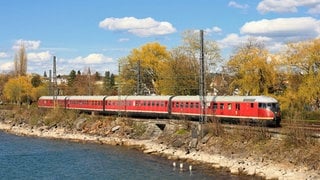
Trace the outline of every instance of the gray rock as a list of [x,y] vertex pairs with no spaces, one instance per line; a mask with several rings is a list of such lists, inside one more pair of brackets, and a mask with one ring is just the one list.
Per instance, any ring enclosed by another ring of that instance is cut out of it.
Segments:
[[82,130],[82,124],[88,119],[84,118],[79,118],[74,122],[74,126],[77,128],[75,129],[79,131]]
[[118,126],[113,127],[111,130],[113,133],[119,130],[121,126],[118,125]]

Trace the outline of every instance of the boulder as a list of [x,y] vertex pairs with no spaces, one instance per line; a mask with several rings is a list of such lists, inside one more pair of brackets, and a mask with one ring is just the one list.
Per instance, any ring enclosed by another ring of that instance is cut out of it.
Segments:
[[74,125],[76,129],[76,130],[81,131],[83,127],[82,128],[82,124],[88,119],[84,118],[79,118],[75,120]]
[[113,127],[111,130],[113,133],[119,130],[121,126],[118,125],[118,126]]

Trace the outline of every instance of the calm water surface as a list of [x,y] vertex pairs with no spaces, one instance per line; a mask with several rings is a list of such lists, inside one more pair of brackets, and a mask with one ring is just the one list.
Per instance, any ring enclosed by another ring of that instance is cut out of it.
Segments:
[[[172,161],[152,155],[146,155],[137,150],[124,147],[119,147],[86,143],[85,144],[59,140],[50,140],[46,139],[16,136],[0,132],[0,179],[249,179],[245,177],[237,177],[221,172],[216,172],[193,164],[193,170],[190,174],[186,167],[182,172],[178,169],[172,168]],[[189,166],[185,163],[185,167]]]

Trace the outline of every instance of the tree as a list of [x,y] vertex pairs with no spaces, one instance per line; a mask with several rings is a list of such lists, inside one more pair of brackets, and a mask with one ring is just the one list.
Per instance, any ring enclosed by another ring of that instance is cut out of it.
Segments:
[[10,78],[12,78],[12,75],[6,74],[0,74],[0,101],[3,101],[5,98],[3,92],[4,94],[4,88],[5,84],[9,81]]
[[[200,51],[201,47],[200,40],[200,36],[199,32],[188,30],[190,31],[185,31],[182,35],[183,42],[182,46],[180,46],[171,50],[170,57],[165,63],[161,71],[161,80],[159,84],[159,89],[161,89],[162,94],[190,95],[199,95],[200,65]],[[217,65],[221,62],[220,51],[216,42],[210,39],[204,38],[204,52],[205,66],[206,86],[209,87],[210,81],[209,74],[212,74]]]
[[120,75],[118,79],[118,83],[121,89],[122,93],[127,94],[150,94],[154,93],[158,94],[162,93],[156,88],[159,78],[159,70],[163,65],[165,61],[169,58],[169,52],[167,51],[165,46],[162,46],[158,43],[149,43],[137,49],[134,49],[129,56],[126,57],[119,60],[120,65],[121,69]]
[[181,48],[176,48],[171,51],[170,58],[160,69],[160,77],[158,85],[158,88],[161,93],[166,95],[170,94],[177,95],[194,95],[199,93],[199,64],[197,60],[190,58],[186,56]]
[[4,90],[4,95],[9,101],[18,103],[19,104],[23,102],[26,102],[31,99],[30,98],[31,94],[32,86],[27,76],[21,76],[19,77],[13,78],[8,81],[5,85]]
[[[182,37],[183,41],[183,45],[177,48],[181,48],[186,56],[196,61],[199,61],[200,47],[201,49],[200,39],[200,35],[199,31],[190,30],[186,30],[188,31],[183,32]],[[208,39],[210,38],[204,37],[204,53],[206,66],[206,70],[210,72],[214,72],[214,71],[217,66],[222,60],[220,54],[220,50],[217,43],[213,40]]]
[[24,44],[21,44],[19,49],[17,53],[15,54],[14,61],[15,75],[18,76],[25,76],[27,72],[27,53],[26,53]]
[[42,82],[41,83],[41,79],[40,75],[36,74],[32,76],[31,83],[33,87],[39,87],[40,86]]
[[110,74],[110,72],[108,71],[106,71],[105,74],[103,81],[103,93],[107,94],[108,95],[114,95],[116,94],[115,89],[116,91],[115,86],[115,78],[114,74]]
[[227,63],[228,72],[234,77],[230,85],[230,93],[233,93],[236,89],[239,90],[241,95],[259,95],[271,93],[270,89],[271,91],[275,85],[277,75],[275,65],[275,60],[271,54],[264,48],[263,44],[259,43],[254,39],[248,39],[248,41],[243,45],[239,47],[235,53]]
[[314,40],[296,43],[291,43],[287,45],[287,50],[284,56],[283,66],[286,66],[288,70],[287,72],[288,74],[288,86],[287,93],[291,100],[287,99],[288,106],[294,107],[301,110],[306,109],[320,109],[320,88],[319,84],[320,80],[320,39],[316,39]]
[[71,70],[69,74],[68,81],[68,86],[73,86],[74,80],[75,82],[76,75],[76,71],[75,70]]

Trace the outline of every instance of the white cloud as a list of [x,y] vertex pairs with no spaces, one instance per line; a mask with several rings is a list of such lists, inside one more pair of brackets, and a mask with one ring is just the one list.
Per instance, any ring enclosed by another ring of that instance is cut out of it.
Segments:
[[117,41],[122,42],[126,42],[130,40],[129,38],[121,38]]
[[227,35],[224,39],[218,41],[221,48],[225,48],[236,47],[243,45],[241,44],[247,42],[249,38],[255,38],[258,42],[262,42],[268,50],[272,52],[276,52],[280,51],[284,47],[286,43],[290,42],[294,42],[303,41],[320,37],[320,21],[311,17],[301,17],[299,18],[280,18],[268,20],[264,19],[258,21],[254,21],[248,22],[243,25],[240,30],[240,35],[235,33]]
[[[237,47],[241,45],[241,44],[246,42],[251,38],[253,38],[253,36],[246,35],[242,36],[238,36],[240,35],[233,33],[228,35],[223,39],[218,41],[217,41],[220,47],[223,48]],[[260,36],[256,36],[255,39],[259,42],[267,43],[271,41],[271,39],[267,37]]]
[[82,56],[77,57],[74,59],[69,61],[70,63],[75,64],[99,64],[108,63],[113,61],[113,59],[109,57],[107,57],[102,54],[92,53],[94,54],[90,54],[86,57],[80,57]]
[[50,60],[52,56],[49,51],[44,51],[46,52],[33,53],[29,53],[27,54],[28,60],[32,61],[33,62],[40,62]]
[[22,44],[23,45],[24,45],[26,49],[33,50],[35,50],[39,48],[41,41],[37,41],[27,40],[19,39],[21,40],[17,40],[13,46],[12,48],[16,50],[20,48]]
[[316,6],[309,9],[308,12],[310,14],[320,14],[320,4],[316,5]]
[[249,8],[249,5],[245,4],[243,4],[243,5],[238,3],[234,1],[230,1],[228,4],[228,6],[240,9],[245,9]]
[[116,18],[110,17],[112,18],[107,18],[102,21],[99,23],[99,27],[107,30],[116,31],[126,31],[135,35],[142,37],[146,37],[156,35],[164,35],[176,32],[176,30],[172,25],[171,23],[167,22],[160,22],[156,21],[152,18],[148,17],[149,18],[139,19],[132,17]]
[[216,26],[213,26],[215,27],[205,29],[205,32],[210,34],[211,33],[221,33],[222,31],[222,29]]
[[299,18],[280,18],[269,20],[265,19],[258,21],[254,21],[248,22],[243,25],[240,30],[241,34],[256,36],[266,36],[272,38],[280,38],[284,39],[288,41],[295,40],[293,41],[300,40],[304,40],[312,38],[316,38],[320,33],[320,21],[310,17],[301,17]]
[[6,63],[1,63],[0,67],[0,71],[7,71],[5,72],[13,70],[13,62],[4,62]]
[[6,58],[10,56],[8,54],[4,52],[0,52],[0,58]]
[[284,12],[296,12],[298,11],[298,7],[306,7],[312,9],[320,4],[320,0],[263,0],[258,4],[257,9],[260,13],[277,12],[283,13]]

